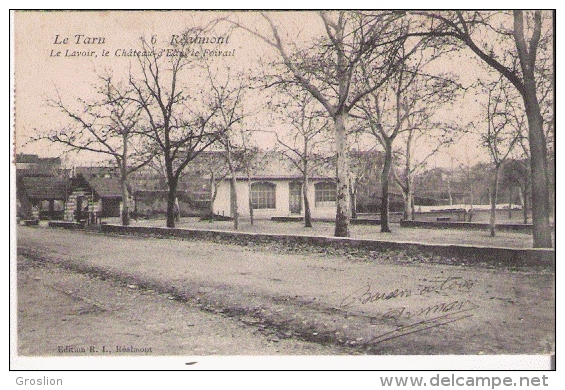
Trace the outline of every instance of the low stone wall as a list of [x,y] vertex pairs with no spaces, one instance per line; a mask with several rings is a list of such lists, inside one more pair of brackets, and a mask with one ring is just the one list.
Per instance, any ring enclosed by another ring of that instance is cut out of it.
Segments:
[[350,224],[353,225],[380,225],[381,223],[380,219],[366,219],[360,218],[362,219],[350,219]]
[[71,229],[84,228],[85,224],[81,222],[69,221],[49,221],[48,225],[49,227],[62,228]]
[[280,217],[275,216],[273,217],[271,217],[271,221],[278,222],[300,222],[304,220],[304,217],[298,216],[289,216],[291,217],[285,216],[278,216]]
[[[489,230],[491,226],[487,223],[440,221],[412,221],[400,220],[400,227],[415,228],[446,229],[476,230]],[[532,231],[532,224],[496,224],[496,229],[503,231],[515,231],[531,233]]]
[[426,261],[452,264],[462,264],[485,263],[493,265],[540,267],[546,267],[555,268],[555,251],[551,249],[522,249],[482,247],[463,245],[441,245],[395,242],[333,237],[299,236],[276,234],[264,234],[222,231],[192,230],[187,229],[106,225],[101,225],[101,233],[126,234],[166,238],[171,237],[185,239],[197,239],[221,243],[227,243],[241,245],[250,245],[268,243],[278,243],[298,246],[303,245],[344,250],[357,253],[361,251],[375,253],[397,253],[420,261],[423,257]]

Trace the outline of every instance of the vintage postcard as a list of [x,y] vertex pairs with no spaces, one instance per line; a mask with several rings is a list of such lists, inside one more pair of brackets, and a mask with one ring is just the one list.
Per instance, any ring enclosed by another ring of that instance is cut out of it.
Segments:
[[11,11],[12,75],[12,226],[14,253],[11,259],[11,364],[14,369],[257,369],[552,369],[555,353],[556,317],[555,290],[555,12],[510,9],[506,11],[353,11]]

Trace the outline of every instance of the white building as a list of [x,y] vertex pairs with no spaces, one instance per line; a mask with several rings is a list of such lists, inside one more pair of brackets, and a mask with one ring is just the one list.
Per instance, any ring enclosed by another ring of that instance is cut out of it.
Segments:
[[[251,177],[251,202],[253,206],[255,218],[288,217],[297,217],[304,216],[304,202],[302,190],[302,181],[299,176],[283,175],[256,175]],[[311,214],[311,218],[335,218],[336,212],[336,185],[334,180],[322,177],[311,177],[309,181],[307,191]],[[219,184],[216,198],[213,205],[214,212],[218,215],[234,217],[230,205],[231,186],[230,179],[226,180]],[[239,215],[244,218],[249,215],[249,189],[247,177],[239,176],[236,182]]]

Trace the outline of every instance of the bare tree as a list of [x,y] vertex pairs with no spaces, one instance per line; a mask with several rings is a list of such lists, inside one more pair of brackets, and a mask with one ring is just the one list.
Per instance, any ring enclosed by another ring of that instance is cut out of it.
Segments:
[[252,175],[259,166],[260,168],[262,160],[261,155],[258,147],[253,143],[251,131],[243,130],[239,132],[240,140],[240,146],[238,152],[238,157],[243,170],[245,171],[247,179],[248,193],[248,204],[250,223],[253,227],[254,223],[254,208],[252,186]]
[[[453,142],[453,139],[446,128],[441,128],[442,132],[437,134],[438,138],[432,138],[434,142],[430,142],[429,134],[421,132],[418,128],[414,128],[410,126],[410,121],[408,121],[409,130],[404,134],[405,138],[401,143],[402,147],[397,151],[395,161],[399,166],[401,172],[397,172],[393,167],[392,172],[395,182],[401,189],[404,201],[404,211],[403,220],[414,220],[414,199],[415,189],[414,178],[427,167],[429,160],[439,152],[445,146]],[[427,146],[429,147],[428,151],[423,155],[416,157],[415,150],[420,149]],[[450,180],[448,176],[448,192],[451,198]]]
[[[365,118],[369,126],[371,133],[375,136],[379,143],[384,149],[385,154],[383,167],[380,174],[381,192],[381,204],[380,208],[381,222],[381,232],[391,232],[388,221],[389,213],[389,181],[393,160],[393,143],[403,126],[407,116],[403,111],[402,102],[403,91],[406,87],[403,78],[407,76],[404,72],[400,72],[397,76],[395,82],[389,84],[394,95],[393,100],[393,108],[383,106],[388,100],[384,98],[385,92],[381,91],[374,93],[361,107],[365,114]],[[386,113],[394,113],[394,118],[392,122],[387,122],[383,117],[383,111]]]
[[491,181],[490,194],[491,211],[490,214],[490,234],[494,237],[496,233],[496,206],[498,193],[500,169],[512,151],[520,136],[520,132],[514,127],[508,115],[507,116],[509,100],[505,93],[505,80],[501,78],[496,82],[488,87],[487,114],[487,130],[486,134],[482,134],[483,143],[487,147],[494,165],[493,176]]
[[221,150],[214,153],[211,152],[206,154],[203,159],[210,178],[210,206],[209,213],[210,223],[215,219],[214,210],[214,204],[217,197],[219,185],[225,181],[229,174],[229,170],[224,161],[224,157]]
[[276,136],[277,142],[282,148],[282,152],[285,157],[300,173],[302,177],[302,195],[304,202],[304,219],[305,227],[312,227],[310,201],[308,195],[309,181],[313,172],[325,164],[327,156],[323,156],[331,139],[328,135],[329,118],[317,107],[319,103],[307,91],[291,88],[287,85],[282,85],[279,91],[283,100],[279,103],[271,105],[282,121],[290,123],[290,131],[283,135],[281,131],[271,132]]
[[133,92],[128,86],[115,81],[111,75],[104,75],[99,77],[99,83],[94,87],[97,97],[91,103],[78,98],[81,109],[74,109],[64,103],[60,96],[49,101],[49,104],[57,108],[72,121],[72,125],[65,128],[52,130],[47,136],[40,136],[53,142],[65,145],[72,151],[83,152],[90,152],[108,156],[117,166],[119,170],[122,195],[122,225],[126,226],[130,224],[128,180],[129,175],[149,163],[155,155],[155,150],[143,148],[139,140],[140,136],[144,131],[140,118],[141,107],[132,100]]
[[[454,39],[463,43],[485,63],[509,81],[516,89],[522,98],[528,122],[528,138],[531,155],[531,180],[534,191],[532,191],[532,212],[534,247],[552,247],[551,227],[549,220],[551,209],[548,163],[548,150],[543,114],[540,104],[540,92],[537,81],[536,73],[540,71],[538,59],[551,57],[553,42],[553,25],[554,13],[539,10],[533,11],[514,10],[509,12],[491,11],[414,11],[413,14],[422,15],[432,21],[428,30],[415,35],[432,35],[440,39]],[[554,65],[551,59],[546,64],[551,74]],[[553,124],[553,118],[548,121]]]
[[434,114],[455,100],[461,88],[457,83],[444,76],[432,76],[419,73],[404,94],[408,103],[405,107],[407,116],[404,128],[399,136],[400,146],[397,150],[395,160],[402,168],[400,174],[392,167],[393,176],[403,195],[405,207],[403,219],[408,220],[414,219],[414,177],[425,168],[429,159],[436,155],[444,147],[452,143],[461,132],[460,128],[442,118],[435,119]]
[[207,73],[213,95],[217,104],[218,115],[214,122],[214,126],[220,135],[217,139],[216,144],[220,145],[225,151],[224,155],[230,174],[230,201],[234,224],[234,229],[238,231],[239,225],[239,211],[237,193],[237,173],[240,167],[244,165],[246,154],[243,149],[243,142],[238,147],[236,139],[239,135],[244,140],[243,120],[250,115],[246,110],[243,103],[246,93],[249,89],[247,82],[247,78],[242,75],[232,76],[228,67],[224,77],[220,77],[219,73],[216,68],[214,72],[211,63],[206,64]]
[[[217,198],[219,187],[227,180],[230,173],[226,160],[225,151],[221,145],[217,143],[208,150],[201,153],[198,159],[198,164],[195,164],[194,169],[189,169],[189,177],[182,179],[185,180],[193,180],[194,175],[204,175],[209,183],[208,188],[209,205],[208,214],[209,221],[213,222],[216,218],[214,210],[215,201]],[[163,168],[157,169],[162,175],[165,172]]]
[[[378,165],[375,158],[370,157],[370,153],[372,153],[373,149],[366,150],[366,148],[361,146],[361,141],[358,139],[350,145],[350,149],[348,152],[350,159],[349,184],[351,207],[351,216],[353,220],[357,218],[358,200],[359,190],[374,176],[373,168]],[[365,129],[360,130],[363,134]],[[366,187],[365,190],[369,190]]]
[[[261,33],[257,29],[237,23],[236,24],[273,47],[282,61],[282,70],[272,83],[277,84],[283,83],[296,84],[308,92],[319,101],[333,121],[337,160],[337,190],[335,236],[349,236],[350,203],[349,198],[349,172],[347,150],[348,120],[351,110],[367,95],[378,89],[386,80],[386,76],[394,73],[394,64],[403,62],[404,58],[400,58],[396,55],[403,39],[402,34],[403,30],[397,23],[401,16],[394,12],[372,12],[368,13],[348,11],[318,12],[325,35],[316,39],[313,45],[299,47],[291,42],[286,42],[272,16],[262,13],[263,18],[267,23],[270,34]],[[375,70],[379,68],[383,73],[382,81],[367,85],[360,71],[360,63],[372,63]]]
[[[528,122],[521,96],[516,89],[505,88],[505,110],[504,115],[511,125],[519,134],[518,142],[520,147],[514,161],[511,165],[511,181],[517,184],[522,205],[523,205],[524,223],[528,223],[529,205],[532,193],[530,160],[531,156],[529,142]],[[553,73],[547,63],[552,60],[546,51],[542,51],[538,62],[536,71],[538,95],[544,121],[544,131],[548,147],[547,153],[549,162],[554,161],[555,123],[554,119],[553,82]],[[550,195],[550,208],[554,213],[554,198],[553,185],[550,174],[548,186]],[[520,172],[524,176],[521,178],[516,177]]]
[[[205,160],[210,177],[210,209],[209,213],[211,222],[215,217],[214,212],[214,203],[218,192],[218,188],[224,181],[229,180],[230,190],[230,204],[231,212],[234,223],[234,229],[239,230],[239,213],[238,198],[236,190],[237,179],[239,174],[244,171],[247,176],[248,181],[250,216],[252,226],[253,224],[253,211],[251,199],[251,175],[255,168],[259,163],[258,157],[259,151],[257,147],[250,144],[247,133],[232,132],[221,135],[215,146],[218,150],[214,153],[209,153]],[[235,137],[245,137],[244,141]]]
[[458,163],[458,167],[463,176],[464,182],[463,186],[468,190],[469,198],[469,211],[467,215],[467,221],[471,223],[474,214],[475,192],[475,183],[477,180],[472,161],[476,159],[477,156],[473,156],[473,159],[469,156],[469,152],[468,143],[464,142],[464,159],[454,158]]
[[[148,144],[158,150],[164,166],[168,189],[166,227],[175,227],[175,210],[177,190],[180,175],[188,164],[217,140],[222,134],[221,130],[213,126],[213,120],[222,104],[213,97],[209,97],[196,85],[189,87],[183,83],[183,77],[191,77],[190,71],[197,72],[202,70],[201,64],[196,56],[180,55],[166,57],[160,56],[153,46],[142,39],[143,52],[150,54],[145,56],[138,56],[141,74],[140,79],[130,75],[129,82],[135,93],[135,100],[141,107],[149,130],[146,134]],[[186,50],[186,39],[178,43],[177,51],[182,52]],[[187,32],[197,37],[203,31],[199,29],[193,29]]]
[[[367,124],[371,134],[375,137],[384,150],[384,163],[380,174],[381,190],[381,232],[391,232],[389,224],[389,193],[390,177],[393,165],[394,142],[401,132],[410,130],[412,124],[416,130],[419,126],[418,119],[419,114],[424,118],[423,112],[426,108],[425,105],[418,105],[425,94],[416,99],[413,94],[420,92],[416,86],[419,73],[425,61],[423,55],[413,64],[409,64],[405,61],[400,62],[395,68],[395,73],[389,77],[381,88],[375,90],[364,98],[359,105],[360,115]],[[407,54],[404,44],[398,51],[398,59],[407,59]],[[369,69],[364,68],[367,80],[371,80],[371,76],[376,74]],[[429,93],[425,90],[421,90],[423,94]],[[411,54],[417,49],[413,48]]]

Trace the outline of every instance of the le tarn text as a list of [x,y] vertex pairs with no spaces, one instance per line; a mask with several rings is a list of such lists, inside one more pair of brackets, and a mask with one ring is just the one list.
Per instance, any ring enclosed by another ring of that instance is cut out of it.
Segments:
[[[67,45],[71,44],[78,45],[100,45],[106,43],[105,37],[93,37],[82,34],[76,34],[72,37],[56,34],[53,43],[55,45]],[[70,49],[59,50],[55,49],[51,49],[50,57],[97,57],[98,55],[96,51],[88,48],[82,48],[78,50]],[[102,48],[101,55],[105,57],[109,56],[109,51]]]

